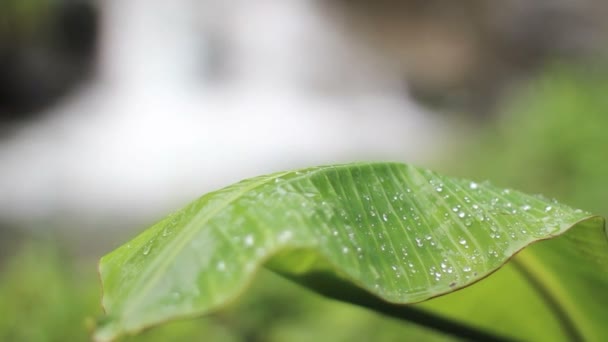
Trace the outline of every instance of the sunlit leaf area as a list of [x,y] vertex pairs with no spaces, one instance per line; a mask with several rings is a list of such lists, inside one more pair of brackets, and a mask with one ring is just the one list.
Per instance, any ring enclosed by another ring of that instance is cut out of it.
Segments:
[[608,332],[604,319],[608,313],[608,241],[604,219],[608,214],[608,70],[603,43],[608,8],[600,1],[577,4],[514,5],[509,2],[486,6],[407,2],[339,1],[325,3],[282,1],[223,2],[206,0],[194,5],[179,1],[135,2],[8,0],[0,8],[0,341],[449,341],[472,340],[523,341],[606,341]]

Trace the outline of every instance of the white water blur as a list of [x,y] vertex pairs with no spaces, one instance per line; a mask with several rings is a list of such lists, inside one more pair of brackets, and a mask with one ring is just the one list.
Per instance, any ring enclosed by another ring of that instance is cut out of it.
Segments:
[[342,30],[315,2],[302,0],[198,0],[107,0],[102,2],[102,33],[97,72],[86,86],[51,110],[46,120],[33,123],[0,147],[0,218],[23,223],[44,221],[60,217],[83,227],[116,226],[158,218],[208,191],[251,176],[290,168],[367,159],[424,163],[441,145],[445,132],[439,121],[409,100],[401,75],[392,72],[390,64],[359,44],[355,36]]

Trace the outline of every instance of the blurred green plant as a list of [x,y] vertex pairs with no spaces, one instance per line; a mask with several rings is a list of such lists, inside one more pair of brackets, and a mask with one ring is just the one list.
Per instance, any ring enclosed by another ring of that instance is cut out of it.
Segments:
[[458,150],[450,154],[455,158],[450,164],[449,171],[472,177],[490,178],[501,184],[506,184],[528,192],[543,193],[549,196],[564,199],[574,206],[586,208],[604,216],[608,216],[608,142],[606,131],[608,119],[608,68],[595,65],[575,68],[564,65],[556,65],[551,67],[539,78],[518,91],[506,105],[497,121],[477,128],[478,134],[474,134],[467,145],[458,145]]
[[96,287],[95,271],[91,271],[92,264],[83,264],[64,255],[49,242],[30,241],[23,246],[17,254],[1,265],[0,273],[0,341],[81,341],[87,339],[86,320],[94,317],[100,311],[97,307],[99,302],[99,291]]

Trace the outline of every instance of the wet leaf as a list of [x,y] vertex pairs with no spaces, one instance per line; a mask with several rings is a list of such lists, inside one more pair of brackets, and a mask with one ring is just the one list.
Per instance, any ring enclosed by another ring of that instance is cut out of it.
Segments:
[[519,253],[495,274],[472,286],[452,294],[423,303],[419,306],[443,317],[456,320],[481,330],[490,330],[500,335],[511,336],[517,340],[536,341],[542,340],[559,341],[604,341],[608,333],[608,327],[605,323],[606,308],[608,307],[608,296],[606,292],[608,285],[608,245],[606,241],[606,232],[600,228],[605,224],[603,219],[596,217],[576,224],[577,228],[569,230],[559,237],[532,245]]
[[[237,297],[250,283],[258,268],[264,266],[327,295],[368,306],[375,301],[404,304],[420,302],[467,286],[485,277],[500,267],[517,252],[533,242],[558,236],[575,225],[587,225],[586,230],[602,237],[601,246],[605,251],[605,236],[602,219],[543,198],[496,187],[489,184],[449,178],[424,169],[398,163],[362,163],[358,164],[319,167],[253,178],[208,194],[153,226],[131,241],[104,257],[99,264],[104,291],[103,304],[108,317],[96,333],[97,340],[106,340],[172,319],[209,313]],[[600,274],[601,281],[606,281],[606,274]]]

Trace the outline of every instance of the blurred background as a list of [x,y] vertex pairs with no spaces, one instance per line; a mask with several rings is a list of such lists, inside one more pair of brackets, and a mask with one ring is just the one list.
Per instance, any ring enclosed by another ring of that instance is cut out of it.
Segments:
[[[425,166],[450,175],[492,180],[496,184],[553,197],[573,206],[608,216],[608,143],[604,131],[608,121],[608,5],[602,0],[560,1],[404,0],[153,0],[1,0],[0,5],[0,317],[0,341],[84,341],[101,312],[95,260],[151,224],[204,193],[253,175],[306,166],[362,160],[393,160]],[[257,282],[238,302],[211,317],[171,324],[148,332],[138,340],[299,341],[352,341],[418,339],[444,341],[450,338],[366,311],[319,297],[264,271]]]

